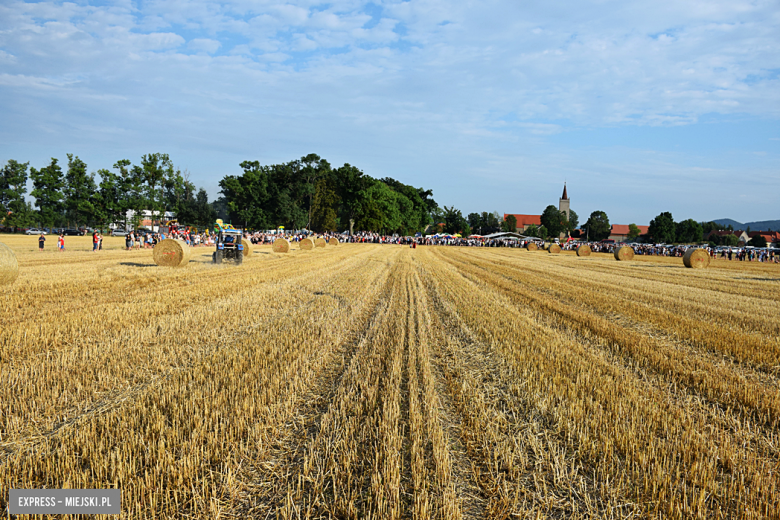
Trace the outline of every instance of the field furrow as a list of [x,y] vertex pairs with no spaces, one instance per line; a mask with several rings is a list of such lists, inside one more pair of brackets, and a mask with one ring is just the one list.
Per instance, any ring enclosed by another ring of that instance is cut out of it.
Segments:
[[456,259],[449,259],[457,263],[460,270],[498,289],[519,305],[529,306],[543,313],[554,315],[560,320],[576,330],[589,332],[607,340],[605,345],[624,356],[628,362],[636,363],[669,376],[675,383],[689,387],[709,399],[739,410],[745,417],[769,428],[774,428],[780,418],[780,395],[775,388],[763,384],[756,378],[748,380],[729,368],[728,364],[709,364],[706,359],[687,349],[670,348],[662,341],[622,326],[599,313],[584,311],[581,305],[568,305],[565,300],[559,300],[529,284],[519,282],[516,276],[498,272],[489,266]]

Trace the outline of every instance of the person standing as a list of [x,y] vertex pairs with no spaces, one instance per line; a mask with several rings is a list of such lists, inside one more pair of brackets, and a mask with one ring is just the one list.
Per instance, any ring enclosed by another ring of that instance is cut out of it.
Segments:
[[63,252],[64,250],[64,237],[63,233],[60,233],[58,239],[58,248],[59,252]]
[[44,235],[42,231],[38,239],[39,246],[39,250],[41,253],[44,249],[45,241],[46,240]]
[[99,236],[97,230],[93,231],[93,252],[95,252],[98,250],[99,242]]

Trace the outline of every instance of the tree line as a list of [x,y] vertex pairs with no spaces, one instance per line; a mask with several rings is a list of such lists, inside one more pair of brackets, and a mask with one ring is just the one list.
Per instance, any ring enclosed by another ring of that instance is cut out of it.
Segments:
[[[200,226],[211,226],[215,217],[215,211],[204,188],[198,189],[189,179],[188,173],[175,168],[167,153],[150,153],[142,156],[140,164],[134,165],[127,159],[117,161],[110,170],[105,168],[89,173],[86,163],[72,154],[67,154],[67,164],[64,171],[57,158],[52,158],[49,164],[38,169],[14,160],[9,160],[0,170],[0,206],[4,210],[0,220],[0,225],[13,230],[38,225],[49,227],[61,226],[76,227],[85,225],[99,227],[114,223],[124,223],[126,227],[137,227],[142,217],[142,210],[150,211],[153,219],[161,217],[165,211],[174,212],[181,221]],[[35,200],[34,205],[26,199],[29,178],[32,183],[30,194]],[[128,211],[132,211],[132,219],[128,222]]]
[[[513,214],[504,219],[496,212],[471,213],[466,217],[455,207],[440,207],[433,198],[433,190],[408,185],[389,177],[376,179],[347,163],[337,169],[315,153],[283,164],[261,165],[259,161],[240,162],[241,174],[224,176],[219,182],[221,197],[209,203],[206,191],[190,182],[188,172],[176,168],[167,153],[151,153],[142,156],[139,165],[125,159],[117,161],[112,168],[89,173],[86,163],[72,154],[67,154],[67,165],[61,166],[56,158],[39,169],[11,159],[0,169],[0,226],[14,230],[34,225],[75,227],[85,225],[101,227],[122,222],[126,228],[137,228],[143,211],[150,211],[154,221],[168,211],[173,212],[181,224],[209,228],[218,217],[246,229],[308,229],[317,232],[350,230],[409,235],[426,230],[466,236],[516,230],[517,223]],[[597,241],[610,237],[611,226],[604,210],[593,211],[580,230],[578,214],[571,209],[568,216],[550,204],[542,213],[539,225],[527,226],[524,235],[548,239],[565,235]],[[709,231],[721,228],[713,222],[699,223],[692,219],[675,222],[670,212],[662,212],[651,221],[646,239],[658,243],[699,243]],[[737,236],[712,236],[710,245],[737,245]],[[641,235],[639,227],[630,223],[629,239],[637,239]],[[27,200],[28,180],[32,185],[29,195],[35,199],[34,205]],[[134,216],[128,222],[128,211]]]
[[[676,243],[684,244],[695,243],[703,243],[705,235],[724,228],[715,222],[698,222],[693,219],[687,219],[676,223],[671,212],[662,212],[650,221],[646,235],[642,235],[640,228],[634,223],[630,224],[628,238],[632,240],[642,237],[646,242],[671,244]],[[611,226],[606,212],[598,210],[592,213],[577,236],[584,237],[592,241],[598,241],[608,238],[611,233]],[[721,245],[728,246],[737,246],[739,239],[733,233],[721,236],[713,235],[708,237],[709,245],[713,247]],[[749,244],[758,247],[766,247],[766,240],[760,236],[751,238]],[[732,226],[728,226],[726,230],[733,231]]]

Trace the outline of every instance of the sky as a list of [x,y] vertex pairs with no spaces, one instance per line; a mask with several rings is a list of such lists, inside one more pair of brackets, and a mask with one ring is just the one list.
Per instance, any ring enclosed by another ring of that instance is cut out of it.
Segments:
[[730,218],[743,222],[780,218],[780,4],[776,1],[591,0],[530,2],[519,0],[443,1],[438,0],[374,1],[173,0],[42,2],[0,1],[0,161],[18,160],[40,169],[54,156],[64,163],[68,152],[81,157],[93,172],[126,158],[137,164],[144,153],[162,152],[216,199],[221,177],[241,173],[239,163],[247,159],[275,165],[315,152],[336,167],[349,162],[375,178],[389,177],[433,191],[435,201],[462,211],[540,214],[548,204],[557,205],[565,181],[572,206],[583,222],[592,211],[605,210],[612,223],[646,224],[661,211],[671,211],[676,220]]

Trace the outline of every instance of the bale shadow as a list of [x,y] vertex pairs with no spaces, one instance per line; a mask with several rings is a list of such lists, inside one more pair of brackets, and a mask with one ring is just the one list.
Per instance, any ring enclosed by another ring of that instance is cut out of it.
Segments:
[[143,267],[141,268],[150,267],[156,267],[156,264],[145,264],[134,262],[121,262],[120,265],[134,267]]

